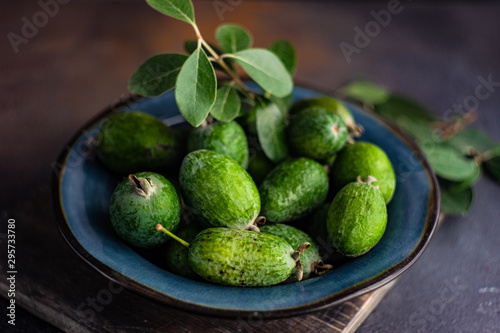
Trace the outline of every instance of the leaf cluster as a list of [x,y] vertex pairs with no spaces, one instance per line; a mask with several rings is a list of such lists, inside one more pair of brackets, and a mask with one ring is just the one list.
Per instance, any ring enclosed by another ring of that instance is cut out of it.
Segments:
[[395,123],[415,140],[427,158],[438,178],[441,192],[441,211],[448,214],[464,215],[470,210],[473,200],[473,186],[480,178],[484,168],[500,184],[500,144],[491,139],[484,131],[468,127],[475,117],[473,111],[450,121],[444,121],[439,119],[429,110],[414,100],[390,91],[384,87],[369,81],[360,80],[351,82],[339,90],[341,96],[360,102],[366,107]]
[[[196,23],[194,9],[191,0],[145,0],[152,8],[166,15],[190,24],[194,30],[197,40],[186,41],[184,46],[188,55],[169,53],[156,55],[147,60],[135,71],[129,82],[129,90],[134,93],[150,97],[160,95],[169,90],[175,89],[176,102],[180,112],[192,126],[199,127],[209,115],[220,121],[229,122],[240,116],[245,115],[244,106],[249,104],[255,109],[251,112],[256,115],[256,130],[260,145],[269,159],[278,162],[287,156],[284,133],[286,115],[280,109],[281,99],[288,99],[293,89],[292,77],[296,63],[296,56],[294,48],[288,41],[282,40],[275,42],[267,48],[253,48],[253,39],[250,33],[240,26],[232,24],[221,25],[216,29],[215,36],[218,45],[207,42],[203,37]],[[241,80],[240,74],[243,70],[261,88],[257,91],[251,89]],[[222,83],[217,77],[218,73],[231,80]]]

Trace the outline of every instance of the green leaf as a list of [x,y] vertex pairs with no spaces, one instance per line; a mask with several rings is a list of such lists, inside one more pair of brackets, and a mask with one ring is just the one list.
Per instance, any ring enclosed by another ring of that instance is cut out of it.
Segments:
[[129,90],[133,93],[148,97],[157,96],[175,87],[175,83],[179,72],[188,57],[186,55],[176,54],[161,54],[152,57],[149,59],[138,68],[132,76],[129,82]]
[[445,143],[438,143],[431,140],[425,142],[417,141],[417,142],[423,151],[436,174],[445,179],[457,182],[466,181],[474,177],[478,172],[479,165],[476,160],[465,157],[455,148]]
[[488,160],[484,163],[485,168],[489,175],[499,183],[500,183],[500,156],[496,156]]
[[221,87],[217,90],[217,97],[215,103],[210,112],[212,116],[216,119],[220,121],[227,122],[231,121],[239,115],[241,107],[241,102],[238,94],[233,84],[229,84]]
[[[198,41],[188,40],[190,41],[185,41],[184,46],[185,49],[188,54],[192,54],[198,47]],[[224,71],[224,70],[216,61],[212,61],[212,64],[216,70]],[[231,60],[229,59],[224,59],[225,64],[231,69],[234,69],[233,64]],[[218,54],[222,54],[222,51],[215,46],[213,44],[209,43],[210,47]],[[202,44],[203,49],[207,55],[209,53],[205,46],[203,45]]]
[[223,25],[217,28],[216,34],[216,38],[222,50],[226,53],[235,53],[250,48],[252,44],[252,37],[246,30],[239,26],[235,25]]
[[276,55],[282,62],[287,70],[293,76],[296,66],[296,53],[294,48],[291,43],[285,40],[280,40],[268,46],[268,49]]
[[268,50],[264,49],[249,49],[235,53],[226,55],[234,59],[248,74],[258,84],[266,91],[278,97],[285,97],[291,93],[293,88],[293,80],[283,64],[275,54]]
[[500,157],[500,144],[497,144],[495,145],[486,151],[484,152],[483,157],[487,160],[498,157]]
[[145,0],[149,5],[156,10],[166,15],[183,21],[193,25],[195,24],[194,12],[192,2],[189,0]]
[[399,116],[396,120],[390,119],[395,123],[403,130],[413,138],[417,140],[427,140],[431,139],[435,142],[442,142],[442,138],[438,132],[433,130],[428,122],[420,121],[413,120],[405,116]]
[[468,187],[460,191],[454,191],[449,188],[450,185],[440,180],[441,204],[441,211],[446,214],[459,215],[463,215],[467,214],[471,207],[473,202],[473,191],[471,187]]
[[385,101],[376,103],[375,111],[383,116],[392,120],[397,123],[399,118],[404,117],[412,121],[424,122],[429,124],[437,120],[435,116],[423,106],[408,98],[398,95],[390,95]]
[[216,99],[217,87],[216,77],[213,67],[204,51],[200,48],[188,57],[178,76],[176,84],[175,95],[176,101],[181,113],[191,125],[197,127],[203,122],[209,113]]
[[481,176],[482,172],[481,168],[480,167],[476,169],[476,173],[471,175],[471,177],[462,181],[458,182],[450,182],[449,188],[450,190],[455,192],[457,191],[461,191],[467,188],[472,186],[478,181]]
[[463,154],[470,155],[475,152],[485,152],[495,147],[495,142],[483,131],[477,129],[469,128],[470,129],[465,129],[455,135],[447,141],[451,145],[460,150]]
[[272,161],[276,163],[284,159],[288,156],[288,151],[285,136],[286,116],[282,111],[278,105],[268,101],[258,101],[255,106],[256,110],[256,128],[259,142],[266,156]]
[[390,96],[390,94],[387,89],[381,86],[371,82],[363,80],[357,80],[351,82],[340,90],[340,94],[344,97],[353,99],[366,104],[372,105],[382,103],[386,101]]

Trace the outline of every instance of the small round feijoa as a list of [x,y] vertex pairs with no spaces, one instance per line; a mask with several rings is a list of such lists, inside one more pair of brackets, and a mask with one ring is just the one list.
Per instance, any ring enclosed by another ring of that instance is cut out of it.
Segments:
[[338,191],[350,182],[355,182],[358,176],[365,180],[369,175],[378,180],[374,185],[378,185],[381,192],[385,200],[386,204],[392,199],[396,185],[396,179],[393,167],[386,153],[379,147],[371,143],[365,142],[357,142],[353,144],[348,144],[339,152],[331,170],[331,176],[333,189]]
[[110,214],[112,226],[120,238],[131,245],[144,248],[149,248],[158,246],[164,244],[169,238],[163,234],[156,232],[155,225],[161,223],[168,231],[175,231],[179,225],[181,214],[181,207],[179,198],[175,189],[171,182],[161,175],[151,172],[141,172],[130,175],[120,183],[115,189],[111,197],[110,204]]
[[156,118],[143,112],[125,112],[113,114],[104,121],[99,133],[97,147],[97,153],[100,160],[110,170],[119,174],[124,175],[144,170],[158,170],[166,168],[178,166],[181,156],[181,146],[173,129],[169,127]]
[[[282,224],[276,223],[278,224],[269,224],[261,226],[260,227],[261,232],[271,234],[279,237],[283,239],[295,249],[299,247],[302,244],[306,242],[311,244],[307,251],[301,254],[300,258],[303,268],[303,279],[308,279],[319,265],[322,265],[321,257],[319,253],[318,247],[312,238],[306,233],[290,225]],[[296,282],[297,280],[295,268],[286,282]]]
[[212,150],[235,159],[242,167],[246,169],[248,165],[249,153],[247,138],[243,129],[236,121],[232,121],[228,122],[218,122],[192,129],[188,138],[188,151],[190,152],[202,149]]
[[345,124],[349,132],[353,136],[359,136],[363,132],[363,128],[355,122],[354,118],[351,113],[348,109],[343,103],[338,100],[328,96],[322,96],[300,100],[293,104],[290,110],[290,115],[295,115],[303,111],[307,110],[311,108],[319,108],[324,109],[341,117]]
[[322,162],[332,158],[344,145],[348,137],[348,131],[342,119],[337,115],[324,109],[316,108],[311,108],[297,114],[292,120],[287,131],[288,141],[290,145],[291,152],[295,155],[308,157]]
[[346,256],[353,257],[359,256],[367,252],[378,243],[385,231],[387,222],[387,210],[384,198],[376,186],[369,182],[356,181],[348,184],[335,196],[328,213],[327,222],[327,229],[331,240],[333,244],[338,251]]
[[312,159],[306,158],[289,159],[283,162],[273,169],[266,177],[259,187],[262,205],[261,214],[266,217],[268,222],[283,222],[295,220],[309,213],[322,204],[326,198],[328,191],[328,176],[322,165]]
[[295,251],[286,241],[279,237],[270,234],[244,230],[238,230],[226,228],[211,228],[201,231],[190,244],[189,259],[190,264],[194,271],[206,280],[214,283],[227,285],[249,287],[274,285],[284,281],[289,277],[296,265],[296,261],[293,256]]
[[204,223],[210,226],[243,229],[251,225],[258,215],[261,204],[258,190],[250,175],[235,160],[217,152],[209,150],[199,150],[190,153],[185,157],[180,169],[179,180],[185,202]]

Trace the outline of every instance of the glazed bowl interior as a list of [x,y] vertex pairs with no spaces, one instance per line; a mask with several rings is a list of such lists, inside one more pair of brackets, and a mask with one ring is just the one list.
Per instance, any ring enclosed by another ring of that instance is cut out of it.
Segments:
[[[428,243],[435,228],[439,211],[439,193],[435,178],[427,162],[414,142],[395,128],[373,115],[352,104],[346,103],[358,123],[364,127],[365,131],[360,140],[371,142],[381,147],[389,156],[397,176],[397,184],[394,196],[388,207],[388,222],[385,234],[379,243],[365,255],[345,262],[326,275],[295,283],[259,288],[249,288],[222,286],[205,282],[189,280],[168,272],[159,261],[151,260],[145,255],[127,245],[116,236],[109,222],[109,199],[120,178],[107,171],[92,152],[87,149],[88,140],[98,133],[103,119],[112,112],[139,110],[155,116],[172,126],[177,126],[186,122],[177,109],[173,92],[171,91],[156,98],[132,99],[108,109],[78,132],[61,154],[59,162],[63,167],[54,179],[54,193],[59,216],[58,225],[63,235],[73,249],[87,262],[104,275],[139,293],[171,306],[199,313],[229,317],[235,317],[260,311],[268,313],[266,318],[295,315],[334,305],[377,288],[394,279],[407,269],[421,254]],[[294,100],[323,95],[318,92],[296,86],[293,95]]]

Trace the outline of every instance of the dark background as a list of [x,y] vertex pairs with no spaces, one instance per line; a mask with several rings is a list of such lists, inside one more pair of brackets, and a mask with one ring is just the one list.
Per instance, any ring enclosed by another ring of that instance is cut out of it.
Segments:
[[[61,6],[55,16],[15,53],[7,37],[11,31],[21,36],[24,16],[30,20],[41,8],[36,1],[0,2],[0,173],[2,177],[0,195],[2,221],[6,221],[10,211],[26,198],[38,195],[40,188],[49,185],[53,162],[73,134],[106,106],[127,94],[127,81],[135,69],[150,56],[164,52],[182,52],[183,41],[195,37],[191,29],[186,23],[164,17],[140,1],[73,1]],[[401,1],[402,11],[391,18],[391,22],[347,63],[339,46],[342,42],[353,44],[355,26],[362,29],[373,18],[369,11],[387,9],[387,2],[278,1],[274,2],[244,0],[230,10],[218,15],[213,1],[194,1],[197,22],[206,39],[213,40],[213,30],[223,22],[236,22],[246,27],[253,33],[256,46],[265,47],[277,39],[286,38],[293,42],[298,51],[298,68],[295,81],[331,92],[349,80],[361,77],[371,79],[419,100],[440,116],[475,93],[479,75],[500,83],[500,6],[493,2],[448,2],[443,4],[415,1]],[[360,328],[358,332],[500,332],[500,186],[484,176],[475,187],[475,203],[467,217],[447,217],[423,256],[400,280]],[[500,86],[490,96],[479,104],[477,126],[500,142]],[[6,317],[0,318],[0,332],[53,332],[57,329],[18,309],[15,329],[6,323]],[[54,221],[46,220],[46,228],[56,228]],[[1,308],[7,305],[5,298],[0,298]],[[22,244],[33,247],[36,252],[36,244]]]

